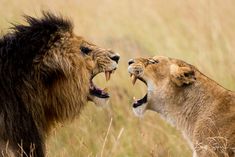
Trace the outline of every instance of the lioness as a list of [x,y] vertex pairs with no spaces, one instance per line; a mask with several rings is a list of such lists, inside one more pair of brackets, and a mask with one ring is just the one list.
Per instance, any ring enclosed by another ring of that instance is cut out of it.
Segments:
[[235,93],[224,88],[203,74],[195,67],[183,61],[176,59],[160,56],[156,56],[152,58],[138,58],[130,60],[128,70],[132,78],[132,83],[135,84],[136,80],[139,79],[147,85],[148,90],[146,95],[141,99],[134,101],[133,108],[136,115],[141,115],[148,109],[158,112],[161,116],[173,125],[180,129],[192,148],[194,157],[205,157],[216,156],[223,157],[227,156],[231,157],[234,156],[235,142]]

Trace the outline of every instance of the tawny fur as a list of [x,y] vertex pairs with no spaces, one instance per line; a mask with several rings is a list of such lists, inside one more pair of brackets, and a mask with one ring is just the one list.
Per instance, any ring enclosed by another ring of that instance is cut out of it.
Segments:
[[[180,130],[181,130],[194,152],[194,156],[203,157],[234,157],[235,145],[235,93],[221,86],[203,74],[195,67],[180,60],[164,57],[157,56],[152,58],[138,58],[134,59],[129,67],[129,72],[137,77],[141,78],[146,81],[148,88],[148,100],[146,108],[142,109],[142,114],[148,109],[158,112],[162,117]],[[150,60],[158,61],[153,64]]]

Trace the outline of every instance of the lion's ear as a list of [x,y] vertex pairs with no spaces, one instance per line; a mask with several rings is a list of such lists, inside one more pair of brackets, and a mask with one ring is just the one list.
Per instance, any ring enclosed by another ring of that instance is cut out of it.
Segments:
[[178,86],[188,85],[194,83],[196,81],[195,74],[194,70],[190,67],[185,67],[187,66],[181,67],[177,66],[179,65],[174,64],[172,66],[171,64],[170,71],[170,77],[173,82]]

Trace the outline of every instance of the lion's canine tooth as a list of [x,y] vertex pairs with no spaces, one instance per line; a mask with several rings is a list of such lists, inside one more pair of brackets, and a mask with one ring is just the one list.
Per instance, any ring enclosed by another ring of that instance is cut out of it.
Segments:
[[112,72],[111,70],[109,73],[109,80],[110,80]]
[[102,90],[106,93],[108,93],[108,88],[106,87]]
[[132,84],[135,85],[137,78],[136,76],[132,75],[131,79],[132,77]]
[[105,71],[106,82],[107,81],[111,80],[110,79],[111,72],[107,71]]

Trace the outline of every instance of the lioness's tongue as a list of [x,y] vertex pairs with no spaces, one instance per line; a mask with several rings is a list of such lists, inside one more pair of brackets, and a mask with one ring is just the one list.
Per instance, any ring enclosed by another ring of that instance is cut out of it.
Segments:
[[139,106],[140,106],[145,103],[147,102],[147,93],[143,98],[138,100],[134,102],[133,107],[136,108]]

